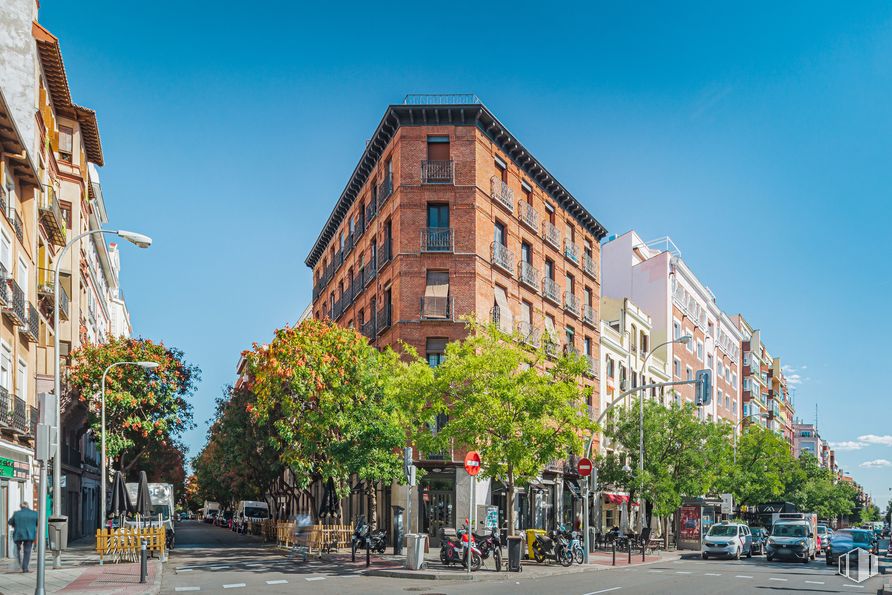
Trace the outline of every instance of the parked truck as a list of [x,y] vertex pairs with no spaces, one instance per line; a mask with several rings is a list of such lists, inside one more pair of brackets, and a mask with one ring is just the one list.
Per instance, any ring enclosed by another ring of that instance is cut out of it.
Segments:
[[236,510],[233,522],[233,530],[240,532],[246,532],[248,527],[249,522],[259,522],[270,518],[269,508],[267,502],[257,501],[240,501]]
[[218,502],[210,501],[205,501],[200,513],[202,521],[212,523],[216,517],[221,513],[221,506]]
[[[164,526],[166,531],[166,546],[169,550],[175,547],[175,501],[173,485],[168,483],[148,483],[150,499],[152,504],[152,519],[141,519],[138,525],[155,527]],[[139,487],[139,483],[127,483],[126,488],[132,502],[136,502]],[[134,520],[126,522],[128,526],[137,526],[137,522]]]

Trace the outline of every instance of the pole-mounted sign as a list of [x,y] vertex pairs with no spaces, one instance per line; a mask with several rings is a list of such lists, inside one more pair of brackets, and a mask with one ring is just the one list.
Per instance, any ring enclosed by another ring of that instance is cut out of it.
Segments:
[[479,453],[475,451],[470,451],[466,456],[464,460],[464,467],[467,473],[472,476],[477,476],[480,470],[481,460]]
[[591,460],[587,458],[583,457],[578,462],[577,466],[577,470],[578,474],[582,477],[588,477],[592,472],[593,466]]

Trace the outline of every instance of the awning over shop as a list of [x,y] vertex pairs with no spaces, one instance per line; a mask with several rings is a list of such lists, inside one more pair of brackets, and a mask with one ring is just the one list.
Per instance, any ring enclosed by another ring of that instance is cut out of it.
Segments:
[[[630,502],[630,498],[628,494],[610,493],[606,492],[602,494],[604,498],[604,502],[608,504],[614,504],[619,505]],[[631,506],[638,506],[638,502],[631,502]]]

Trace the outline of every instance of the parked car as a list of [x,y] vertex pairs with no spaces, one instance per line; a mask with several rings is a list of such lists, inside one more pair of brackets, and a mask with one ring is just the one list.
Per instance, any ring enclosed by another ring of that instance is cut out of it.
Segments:
[[752,539],[752,553],[762,555],[765,553],[765,548],[768,537],[768,533],[767,530],[761,527],[751,527]]
[[809,522],[802,520],[787,520],[776,522],[773,526],[766,545],[766,560],[770,562],[776,559],[792,559],[806,563],[816,558],[816,541]]
[[712,556],[726,556],[730,558],[738,559],[745,554],[747,558],[752,558],[752,546],[753,540],[751,531],[747,525],[734,523],[719,523],[711,526],[704,539],[702,554],[704,560]]
[[829,549],[832,538],[832,532],[827,525],[819,524],[817,527],[817,537],[819,541],[817,551],[818,554],[824,553]]
[[876,542],[873,538],[873,532],[865,529],[842,529],[834,532],[832,537],[831,546],[826,555],[826,563],[829,565],[834,565],[838,563],[839,558],[855,548],[860,548],[873,553],[878,553],[878,548]]

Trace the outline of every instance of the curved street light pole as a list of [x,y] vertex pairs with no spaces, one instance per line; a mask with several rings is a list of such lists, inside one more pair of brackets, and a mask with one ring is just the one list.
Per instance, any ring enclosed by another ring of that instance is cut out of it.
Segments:
[[106,459],[105,400],[106,391],[105,386],[106,376],[111,369],[118,366],[127,365],[135,365],[143,368],[149,370],[158,366],[157,362],[143,361],[123,361],[113,363],[106,367],[103,373],[101,381],[101,492],[100,521],[104,529],[106,518],[106,480],[107,482]]
[[[53,314],[54,328],[54,381],[56,440],[56,446],[53,467],[53,516],[61,516],[61,447],[62,443],[61,428],[60,361],[59,294],[59,283],[60,267],[68,250],[81,239],[89,235],[108,234],[116,235],[127,240],[141,248],[148,248],[152,242],[151,238],[139,233],[123,230],[110,230],[98,229],[80,233],[71,239],[63,248],[57,257],[54,269],[54,310]],[[38,540],[38,565],[42,567],[45,560],[45,540]],[[53,562],[54,568],[60,567],[60,550],[54,550]],[[46,534],[46,514],[43,514],[40,523],[39,534]],[[45,501],[46,486],[41,485],[39,492]],[[47,508],[41,504],[41,509]]]

